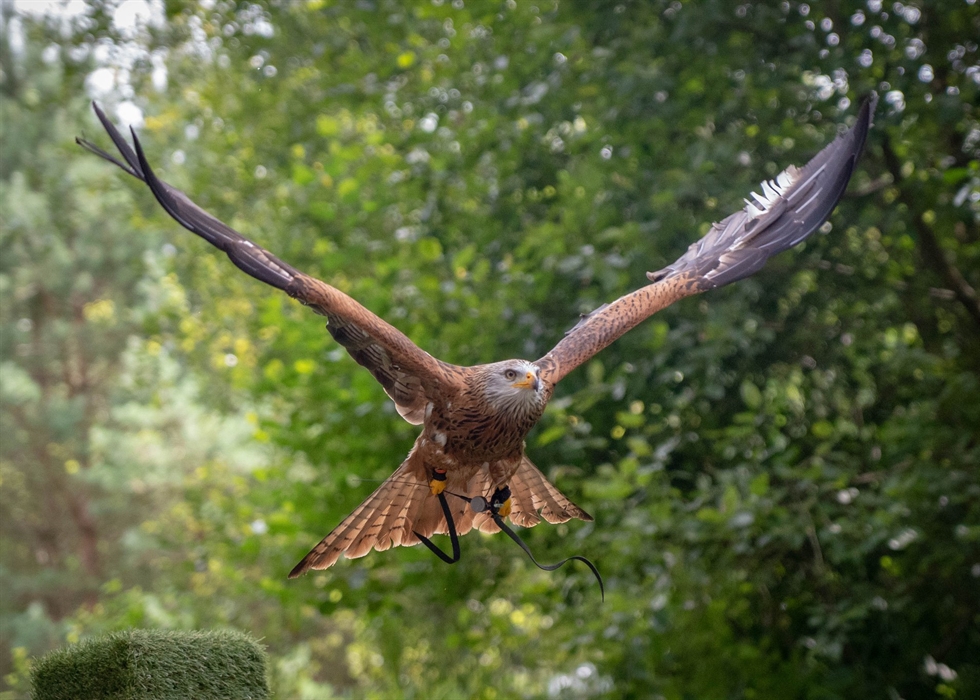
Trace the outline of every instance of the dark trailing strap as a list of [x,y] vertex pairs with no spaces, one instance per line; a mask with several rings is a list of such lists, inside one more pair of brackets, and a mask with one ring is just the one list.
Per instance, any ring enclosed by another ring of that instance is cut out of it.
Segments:
[[454,564],[460,560],[461,552],[457,533],[451,511],[449,507],[444,493],[439,493],[438,496],[447,524],[453,553],[451,557],[445,553],[429,539],[414,530],[413,532],[423,544],[443,561],[449,564]]
[[474,512],[478,513],[488,511],[498,527],[523,550],[538,568],[545,571],[554,571],[570,561],[576,560],[585,564],[597,579],[600,587],[601,598],[604,603],[604,585],[601,575],[593,563],[583,556],[574,555],[554,564],[549,565],[539,563],[523,540],[507,525],[499,514],[499,506],[510,497],[510,490],[506,487],[496,492],[489,500],[481,496],[472,498],[449,492],[438,493],[438,496],[447,524],[453,552],[452,558],[430,540],[417,532],[413,531],[420,541],[441,560],[449,564],[454,564],[460,560],[461,554],[455,523],[446,499],[446,493],[462,499],[470,503]]
[[604,586],[602,578],[599,572],[593,563],[585,557],[578,555],[571,556],[557,563],[549,565],[539,563],[535,558],[527,545],[523,541],[503,520],[496,512],[492,512],[492,516],[497,525],[524,551],[535,565],[540,569],[546,571],[554,571],[570,561],[575,560],[582,562],[589,568],[596,578],[600,586],[601,598],[604,603]]

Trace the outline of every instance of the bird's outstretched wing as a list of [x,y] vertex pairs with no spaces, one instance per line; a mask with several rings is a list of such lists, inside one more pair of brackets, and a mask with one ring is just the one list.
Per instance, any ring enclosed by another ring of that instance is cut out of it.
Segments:
[[746,207],[712,226],[705,236],[690,246],[686,253],[666,268],[646,275],[653,283],[599,308],[583,319],[546,355],[537,361],[542,379],[555,383],[651,315],[680,299],[742,279],[761,269],[769,257],[798,244],[820,227],[829,216],[844,192],[863,148],[877,102],[877,95],[873,94],[862,105],[854,126],[827,146],[802,168],[790,166],[771,181],[762,183],[762,195],[753,193],[754,202],[746,201]]
[[253,277],[283,291],[328,319],[328,330],[359,364],[369,369],[395,403],[398,411],[409,423],[423,423],[426,407],[431,397],[455,388],[456,368],[434,358],[416,346],[409,338],[336,288],[304,274],[253,243],[194,203],[181,191],[160,180],[151,170],[136,134],[132,133],[134,150],[94,102],[93,109],[123,158],[120,160],[88,141],[78,138],[76,142],[91,152],[116,165],[148,186],[165,211],[180,224],[227,254],[234,264]]

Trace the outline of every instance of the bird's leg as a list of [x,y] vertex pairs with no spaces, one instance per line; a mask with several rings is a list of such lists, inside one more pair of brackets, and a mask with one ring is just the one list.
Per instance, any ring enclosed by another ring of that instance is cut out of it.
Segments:
[[492,511],[501,517],[507,517],[510,513],[512,509],[511,491],[506,484],[503,487],[497,488],[490,500],[490,507]]
[[431,480],[429,481],[430,491],[432,495],[437,496],[441,494],[447,488],[447,480],[446,469],[434,468],[432,474]]
[[519,468],[522,461],[524,444],[521,442],[521,450],[503,459],[490,463],[489,468],[490,482],[495,488],[487,502],[489,511],[501,517],[506,517],[510,515],[513,505],[511,498],[512,494],[509,486],[509,482]]

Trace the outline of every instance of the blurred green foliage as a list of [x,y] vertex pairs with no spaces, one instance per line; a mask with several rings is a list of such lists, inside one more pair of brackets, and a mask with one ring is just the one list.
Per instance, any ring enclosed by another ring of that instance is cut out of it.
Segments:
[[[963,0],[914,4],[870,2],[798,3],[316,0],[256,3],[171,1],[148,23],[129,28],[115,2],[94,2],[73,18],[23,15],[4,3],[0,167],[0,405],[2,698],[25,697],[30,657],[67,642],[128,627],[245,629],[268,645],[277,697],[968,698],[980,693],[980,193],[980,4]],[[320,319],[237,271],[224,257],[165,217],[140,184],[73,146],[77,133],[106,142],[86,103],[92,96],[123,117],[142,109],[144,142],[161,175],[218,216],[297,266],[345,290],[439,358],[461,364],[544,354],[580,314],[635,288],[784,166],[804,162],[834,135],[872,88],[883,96],[868,148],[848,193],[824,232],[746,282],[670,307],[566,379],[528,444],[530,455],[597,522],[535,528],[524,535],[543,560],[580,553],[596,560],[608,584],[603,605],[585,568],[539,573],[506,538],[468,535],[461,564],[448,568],[419,547],[375,554],[293,582],[284,578],[295,561],[398,465],[415,437],[374,381],[329,340]]]

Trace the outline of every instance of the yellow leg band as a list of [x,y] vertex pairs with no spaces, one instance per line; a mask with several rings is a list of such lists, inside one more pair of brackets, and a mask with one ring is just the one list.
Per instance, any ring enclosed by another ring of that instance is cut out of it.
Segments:
[[434,479],[429,482],[430,490],[431,494],[435,496],[440,494],[447,488],[447,482],[444,477],[442,480]]
[[498,515],[503,518],[508,516],[511,512],[512,508],[512,499],[508,498],[500,507],[498,511]]

